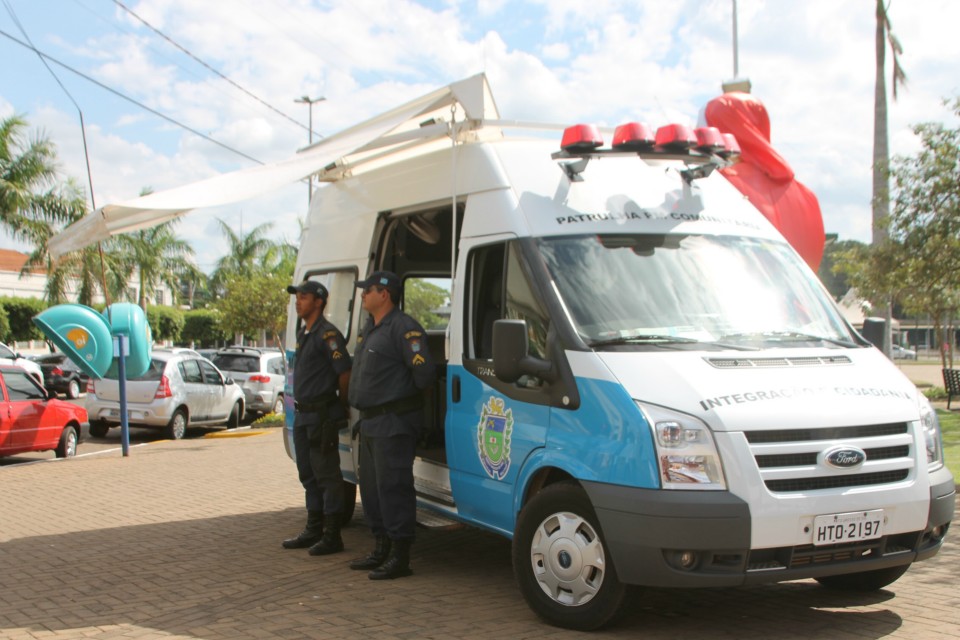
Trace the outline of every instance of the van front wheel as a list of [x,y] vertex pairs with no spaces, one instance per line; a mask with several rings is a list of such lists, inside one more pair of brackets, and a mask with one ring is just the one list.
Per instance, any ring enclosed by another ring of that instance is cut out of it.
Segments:
[[513,567],[522,594],[533,611],[548,623],[564,628],[586,631],[596,629],[611,621],[620,610],[626,595],[626,586],[620,582],[601,534],[595,513],[586,494],[581,487],[571,482],[561,482],[548,486],[531,498],[520,513],[513,541]]

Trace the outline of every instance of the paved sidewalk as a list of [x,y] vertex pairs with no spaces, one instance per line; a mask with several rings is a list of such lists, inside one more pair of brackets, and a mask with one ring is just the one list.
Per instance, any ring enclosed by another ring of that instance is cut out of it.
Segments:
[[956,528],[938,558],[917,565],[888,590],[868,595],[833,593],[812,581],[719,590],[648,590],[635,594],[626,617],[614,627],[594,636],[555,629],[540,622],[524,604],[512,577],[508,540],[465,527],[451,531],[421,530],[413,554],[414,577],[375,583],[348,569],[345,562],[368,551],[371,541],[358,516],[345,533],[347,553],[321,558],[280,548],[279,540],[297,532],[302,523],[301,491],[277,429],[248,437],[214,438],[155,443],[133,449],[128,459],[117,453],[0,467],[0,638],[15,640],[41,638],[169,638],[203,640],[231,640],[249,638],[477,638],[636,638],[672,640],[694,638],[831,638],[908,638],[912,640],[960,638],[960,550]]

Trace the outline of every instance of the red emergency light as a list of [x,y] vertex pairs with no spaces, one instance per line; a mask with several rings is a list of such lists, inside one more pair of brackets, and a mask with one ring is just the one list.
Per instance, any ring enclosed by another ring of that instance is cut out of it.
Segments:
[[603,145],[603,140],[596,125],[579,124],[566,128],[564,131],[561,143],[561,150],[572,153],[580,153],[593,150]]
[[697,149],[706,153],[714,153],[718,154],[724,151],[726,148],[725,142],[719,130],[715,127],[701,127],[694,130],[697,140]]
[[722,135],[725,145],[725,151],[719,154],[725,158],[732,156],[739,156],[741,153],[741,149],[737,140],[733,133],[723,133]]
[[631,122],[618,126],[615,131],[612,145],[614,149],[626,151],[636,151],[649,149],[653,147],[655,143],[655,135],[653,129],[647,123],[639,122]]
[[680,124],[671,124],[660,127],[656,132],[655,143],[657,147],[661,147],[673,150],[687,150],[697,145],[697,138],[692,128],[688,126]]

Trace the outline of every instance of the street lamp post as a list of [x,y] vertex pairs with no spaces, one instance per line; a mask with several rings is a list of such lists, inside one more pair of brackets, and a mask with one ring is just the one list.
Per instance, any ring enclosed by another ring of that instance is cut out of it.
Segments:
[[[312,98],[306,95],[305,95],[300,98],[294,100],[295,103],[303,104],[307,104],[309,113],[308,120],[308,132],[309,144],[312,145],[313,139],[312,113],[314,103],[325,101],[325,97]],[[312,174],[308,180],[308,205],[312,200]]]

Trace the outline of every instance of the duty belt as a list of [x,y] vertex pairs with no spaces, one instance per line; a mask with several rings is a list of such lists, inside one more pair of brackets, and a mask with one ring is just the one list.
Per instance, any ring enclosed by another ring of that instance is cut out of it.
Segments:
[[331,404],[337,400],[337,396],[334,392],[327,395],[302,401],[294,400],[294,408],[297,413],[310,413],[323,411]]
[[422,408],[423,404],[423,397],[421,394],[410,396],[365,409],[359,409],[361,419],[367,419],[391,413],[396,414],[404,414]]

